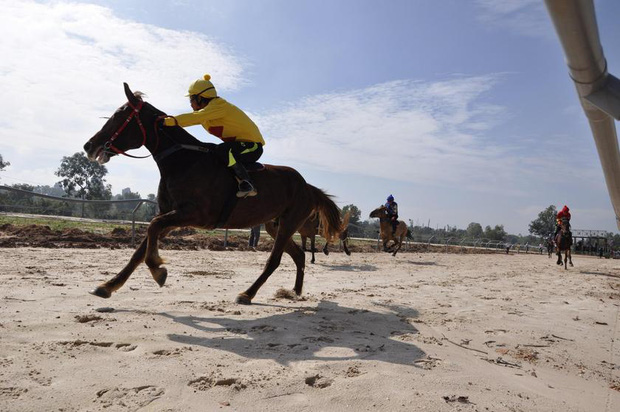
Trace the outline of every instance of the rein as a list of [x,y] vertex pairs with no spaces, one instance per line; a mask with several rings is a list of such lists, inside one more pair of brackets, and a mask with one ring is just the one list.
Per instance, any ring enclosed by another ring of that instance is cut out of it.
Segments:
[[132,111],[124,122],[104,145],[104,150],[110,150],[118,154],[121,154],[128,157],[141,159],[152,156],[156,162],[162,160],[172,154],[182,149],[191,150],[202,152],[209,152],[211,149],[207,147],[196,145],[180,144],[175,142],[175,144],[169,148],[155,155],[152,153],[157,151],[161,139],[160,136],[157,121],[154,122],[154,131],[156,138],[156,145],[149,155],[143,156],[137,156],[129,154],[113,145],[113,143],[132,120],[135,118],[142,133],[143,139],[141,146],[146,146],[147,136],[146,130],[139,116],[144,103],[141,99],[135,107],[130,101],[128,104],[133,110]]

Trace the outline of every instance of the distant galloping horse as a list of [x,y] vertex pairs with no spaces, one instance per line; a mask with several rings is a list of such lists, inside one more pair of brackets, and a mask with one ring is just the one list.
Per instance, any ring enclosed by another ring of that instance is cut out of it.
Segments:
[[[557,264],[561,266],[563,262],[566,270],[567,268],[567,261],[572,268],[573,265],[571,255],[572,238],[572,234],[570,230],[569,231],[568,219],[562,217],[561,224],[561,231],[557,234],[555,239],[557,256],[558,256]],[[564,263],[562,260],[561,252],[564,252]]]
[[[380,235],[383,242],[383,250],[386,252],[391,252],[394,257],[400,249],[404,239],[408,234],[407,224],[403,221],[399,221],[395,232],[393,232],[392,224],[388,215],[387,209],[385,206],[381,206],[371,212],[369,216],[372,218],[379,218],[380,224]],[[390,240],[395,241],[388,249],[387,245]]]
[[[317,235],[320,235],[326,237],[323,233],[319,217],[316,213],[313,213],[298,230],[301,237],[301,246],[303,251],[307,251],[306,247],[308,238],[310,240],[311,264],[315,264],[315,253],[317,250],[315,247],[315,239]],[[342,243],[344,250],[347,255],[351,254],[348,248],[348,222],[351,214],[347,212],[343,218],[343,221],[342,225],[343,229],[337,236]],[[266,231],[273,236],[275,236],[277,225],[275,221],[265,222]],[[329,242],[326,242],[322,251],[325,255],[329,255],[329,249],[328,251]]]
[[167,269],[161,265],[165,261],[159,256],[158,241],[175,228],[189,226],[204,228],[248,228],[279,217],[279,223],[272,251],[259,278],[245,291],[238,295],[236,302],[249,305],[259,289],[280,264],[282,253],[286,251],[293,259],[297,269],[294,290],[298,296],[302,292],[305,264],[305,254],[290,238],[314,210],[318,212],[328,241],[342,230],[339,208],[323,191],[307,183],[297,171],[288,167],[267,165],[260,171],[251,172],[253,181],[259,192],[258,196],[241,199],[236,199],[237,184],[232,174],[214,153],[214,144],[201,143],[181,127],[161,127],[159,120],[165,114],[143,100],[140,92],[133,93],[125,82],[124,87],[128,102],[119,108],[97,133],[83,147],[89,159],[104,164],[117,154],[135,157],[124,152],[144,145],[156,161],[161,176],[157,199],[160,212],[149,224],[146,237],[135,251],[128,264],[115,276],[92,291],[95,296],[107,298],[122,286],[140,263],[145,262],[156,282],[163,287],[167,277]]
[[546,239],[546,244],[548,256],[550,259],[552,254],[555,248],[555,244],[554,241],[551,236],[550,237]]

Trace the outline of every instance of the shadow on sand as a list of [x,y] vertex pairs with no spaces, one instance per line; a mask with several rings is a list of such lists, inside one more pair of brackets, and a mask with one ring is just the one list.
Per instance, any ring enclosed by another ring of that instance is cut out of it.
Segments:
[[578,273],[587,275],[604,276],[609,277],[617,279],[620,279],[620,274],[596,272],[581,271]]
[[342,265],[317,264],[315,266],[319,266],[327,270],[338,271],[361,272],[373,272],[378,270],[377,266],[367,264],[355,265],[352,264]]
[[309,360],[324,361],[374,360],[407,365],[413,365],[415,361],[424,357],[425,353],[410,342],[418,332],[406,319],[418,317],[418,312],[413,309],[382,305],[390,313],[343,307],[334,302],[322,301],[316,306],[294,307],[280,306],[289,312],[256,319],[236,319],[225,316],[207,317],[185,316],[177,316],[164,312],[158,314],[192,328],[187,334],[168,334],[170,340],[186,345],[195,345],[227,351],[249,359],[271,359],[281,364],[286,365],[292,362]]

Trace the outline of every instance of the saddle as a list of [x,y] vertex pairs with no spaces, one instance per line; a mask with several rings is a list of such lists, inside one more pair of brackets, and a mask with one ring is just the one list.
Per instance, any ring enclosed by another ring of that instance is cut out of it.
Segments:
[[253,162],[251,163],[243,163],[243,165],[249,173],[250,172],[257,172],[265,170],[265,165],[259,162]]

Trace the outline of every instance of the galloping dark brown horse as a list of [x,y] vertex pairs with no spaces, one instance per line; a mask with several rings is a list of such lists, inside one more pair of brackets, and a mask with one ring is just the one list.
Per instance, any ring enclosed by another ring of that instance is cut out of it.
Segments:
[[92,291],[95,296],[107,298],[123,285],[138,265],[144,260],[157,284],[163,286],[168,275],[158,251],[158,241],[175,228],[186,226],[205,228],[247,228],[279,217],[279,223],[273,248],[261,275],[248,289],[237,296],[237,303],[250,304],[259,289],[279,265],[284,251],[293,257],[297,269],[294,291],[298,296],[302,292],[305,264],[304,252],[291,240],[292,236],[313,211],[318,211],[327,237],[331,239],[342,230],[339,209],[323,191],[307,183],[297,171],[289,167],[266,165],[262,171],[251,172],[253,181],[259,192],[258,196],[241,199],[235,197],[237,185],[232,173],[220,162],[212,150],[215,145],[202,143],[180,127],[167,127],[163,131],[158,120],[164,113],[143,100],[139,92],[134,93],[124,84],[128,103],[120,107],[104,125],[83,147],[89,159],[104,164],[115,154],[124,154],[128,150],[146,146],[156,162],[161,176],[157,196],[160,212],[148,226],[147,235],[124,268],[115,276]]
[[[400,249],[403,241],[408,234],[407,224],[403,221],[399,221],[395,232],[392,231],[392,225],[387,213],[387,209],[385,206],[381,206],[370,213],[369,217],[374,218],[379,218],[380,222],[380,235],[383,242],[383,248],[385,252],[391,252],[394,257]],[[388,249],[387,245],[390,240],[395,241]]]

